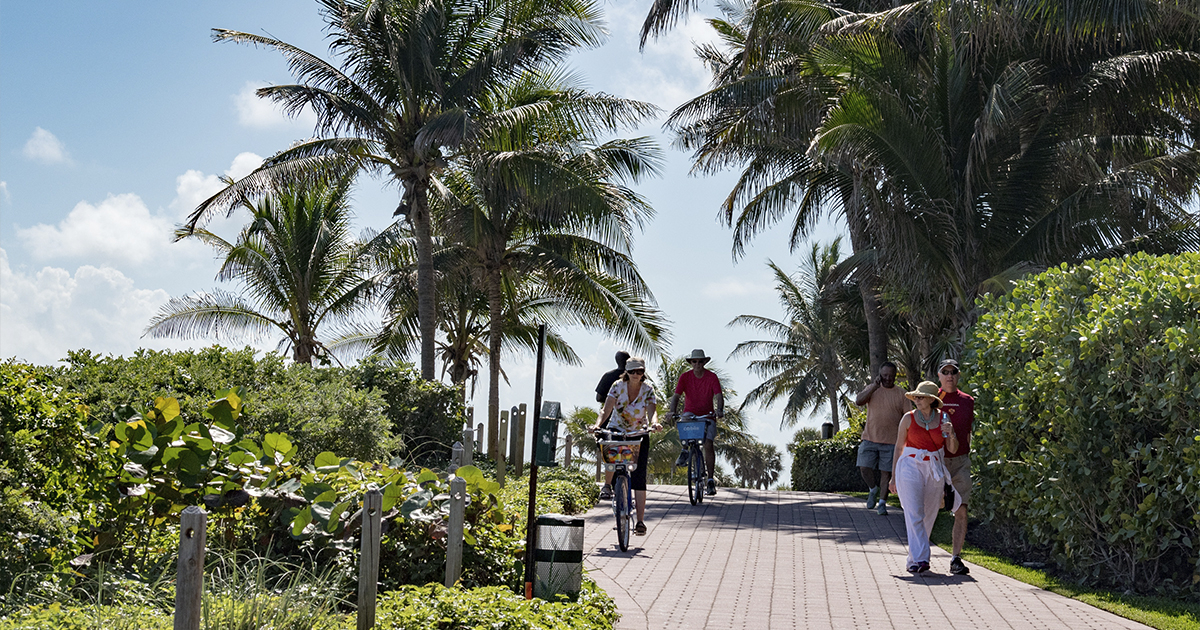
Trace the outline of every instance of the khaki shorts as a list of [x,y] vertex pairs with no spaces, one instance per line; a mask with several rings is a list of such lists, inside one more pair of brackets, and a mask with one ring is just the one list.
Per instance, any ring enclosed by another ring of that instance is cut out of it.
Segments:
[[963,505],[969,503],[969,499],[972,487],[972,482],[970,474],[970,455],[962,455],[962,456],[946,458],[945,464],[951,476],[951,484],[962,498]]

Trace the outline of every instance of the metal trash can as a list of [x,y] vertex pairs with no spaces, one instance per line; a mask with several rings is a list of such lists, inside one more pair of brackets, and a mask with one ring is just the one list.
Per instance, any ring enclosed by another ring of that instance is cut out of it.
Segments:
[[555,467],[559,465],[556,460],[558,425],[561,415],[561,403],[546,400],[543,404],[537,426],[537,436],[535,460],[539,466]]
[[577,598],[581,589],[584,533],[584,519],[560,514],[547,514],[536,517],[537,537],[535,554],[536,570],[533,596],[546,600],[553,600],[555,595],[564,595],[573,600]]

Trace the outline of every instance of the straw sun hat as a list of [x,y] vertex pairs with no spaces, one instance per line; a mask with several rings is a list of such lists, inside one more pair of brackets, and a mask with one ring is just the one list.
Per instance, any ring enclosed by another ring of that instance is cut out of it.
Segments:
[[921,397],[931,398],[931,402],[934,408],[940,408],[942,402],[938,395],[939,386],[931,381],[923,381],[917,386],[916,390],[905,393],[905,397],[911,400]]

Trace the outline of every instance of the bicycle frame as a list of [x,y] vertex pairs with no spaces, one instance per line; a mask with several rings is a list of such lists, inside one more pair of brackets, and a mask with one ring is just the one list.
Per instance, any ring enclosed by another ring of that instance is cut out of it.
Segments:
[[[689,500],[692,505],[702,504],[704,495],[704,486],[708,474],[706,470],[706,462],[700,448],[704,441],[703,437],[699,438],[685,439],[681,437],[681,443],[688,458],[687,470],[688,474],[687,482],[689,493]],[[711,415],[697,416],[689,413],[685,413],[678,417],[678,422],[705,422],[705,429],[703,435],[707,435],[708,423],[715,423],[715,419]]]
[[[605,462],[604,468],[613,472],[612,484],[613,488],[613,510],[617,526],[618,545],[621,551],[627,551],[629,544],[629,538],[632,527],[632,513],[634,509],[634,497],[629,473],[637,468],[636,456],[632,462],[620,461],[613,463]],[[636,439],[639,446],[641,437],[648,434],[646,431],[626,433],[609,429],[597,433],[598,441],[602,448],[608,445],[632,443]],[[601,432],[610,439],[600,439]]]

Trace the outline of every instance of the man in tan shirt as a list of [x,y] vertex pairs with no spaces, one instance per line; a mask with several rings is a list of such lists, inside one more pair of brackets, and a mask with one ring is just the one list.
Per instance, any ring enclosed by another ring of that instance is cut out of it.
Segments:
[[886,502],[893,463],[893,452],[896,443],[898,427],[902,417],[911,407],[905,396],[903,389],[895,386],[897,367],[893,362],[884,362],[874,381],[858,394],[854,404],[867,407],[867,416],[857,457],[857,464],[863,479],[869,487],[867,508],[876,508],[878,514],[887,515]]

